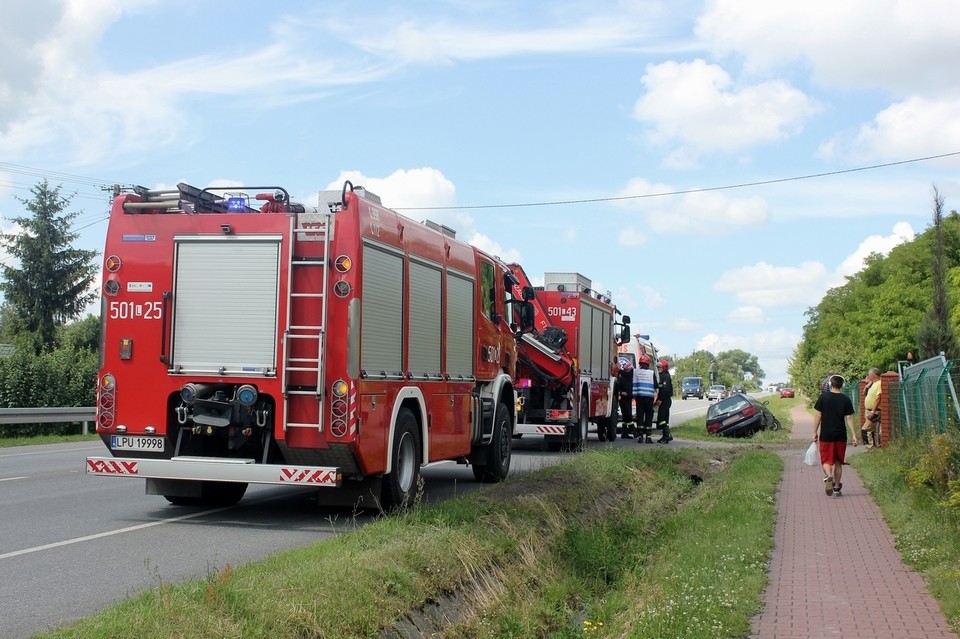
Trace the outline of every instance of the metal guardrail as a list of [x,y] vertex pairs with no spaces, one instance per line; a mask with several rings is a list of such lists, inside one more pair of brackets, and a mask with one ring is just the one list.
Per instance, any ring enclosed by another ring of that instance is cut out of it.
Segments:
[[96,419],[96,407],[44,407],[42,408],[10,408],[0,409],[0,424],[22,424],[83,422],[83,434],[88,434],[88,424]]

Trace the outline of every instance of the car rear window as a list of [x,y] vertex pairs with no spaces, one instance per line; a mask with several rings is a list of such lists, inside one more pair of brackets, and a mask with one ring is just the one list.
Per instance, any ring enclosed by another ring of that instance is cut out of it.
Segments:
[[743,410],[747,406],[751,403],[741,395],[734,395],[708,407],[707,419],[712,419],[718,416],[736,412]]

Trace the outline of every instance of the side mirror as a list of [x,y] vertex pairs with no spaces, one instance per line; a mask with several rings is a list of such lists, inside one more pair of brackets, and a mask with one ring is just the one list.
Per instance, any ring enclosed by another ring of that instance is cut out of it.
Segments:
[[619,339],[619,344],[624,344],[629,343],[630,339],[630,328],[628,324],[624,324],[621,328]]
[[535,299],[535,292],[532,286],[525,286],[522,290],[522,300],[527,301],[531,301]]

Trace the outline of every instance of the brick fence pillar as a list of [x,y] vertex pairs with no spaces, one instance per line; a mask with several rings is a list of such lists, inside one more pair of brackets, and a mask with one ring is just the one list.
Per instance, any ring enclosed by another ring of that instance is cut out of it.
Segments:
[[[886,446],[891,438],[896,438],[896,433],[892,426],[891,398],[888,392],[891,382],[900,382],[899,374],[893,371],[880,374],[881,394],[879,404],[881,419],[877,426],[877,431],[881,446]],[[865,396],[866,380],[860,380],[859,399],[859,413],[860,423],[858,427],[862,425],[865,414],[864,400]]]

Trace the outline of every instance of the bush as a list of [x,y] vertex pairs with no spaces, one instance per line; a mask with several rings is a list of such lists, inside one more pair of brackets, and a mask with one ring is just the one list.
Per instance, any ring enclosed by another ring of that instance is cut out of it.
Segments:
[[944,507],[960,510],[960,432],[954,426],[942,434],[934,434],[920,438],[914,442],[903,447],[900,458],[900,471],[911,488],[926,493],[935,500],[940,501]]
[[[52,407],[74,407],[93,406],[95,402],[96,375],[99,367],[99,353],[86,349],[75,350],[66,348],[35,355],[19,347],[12,355],[0,359],[0,408]],[[69,424],[26,424],[22,425],[0,425],[0,437],[23,437],[44,434],[76,434],[76,426]]]

